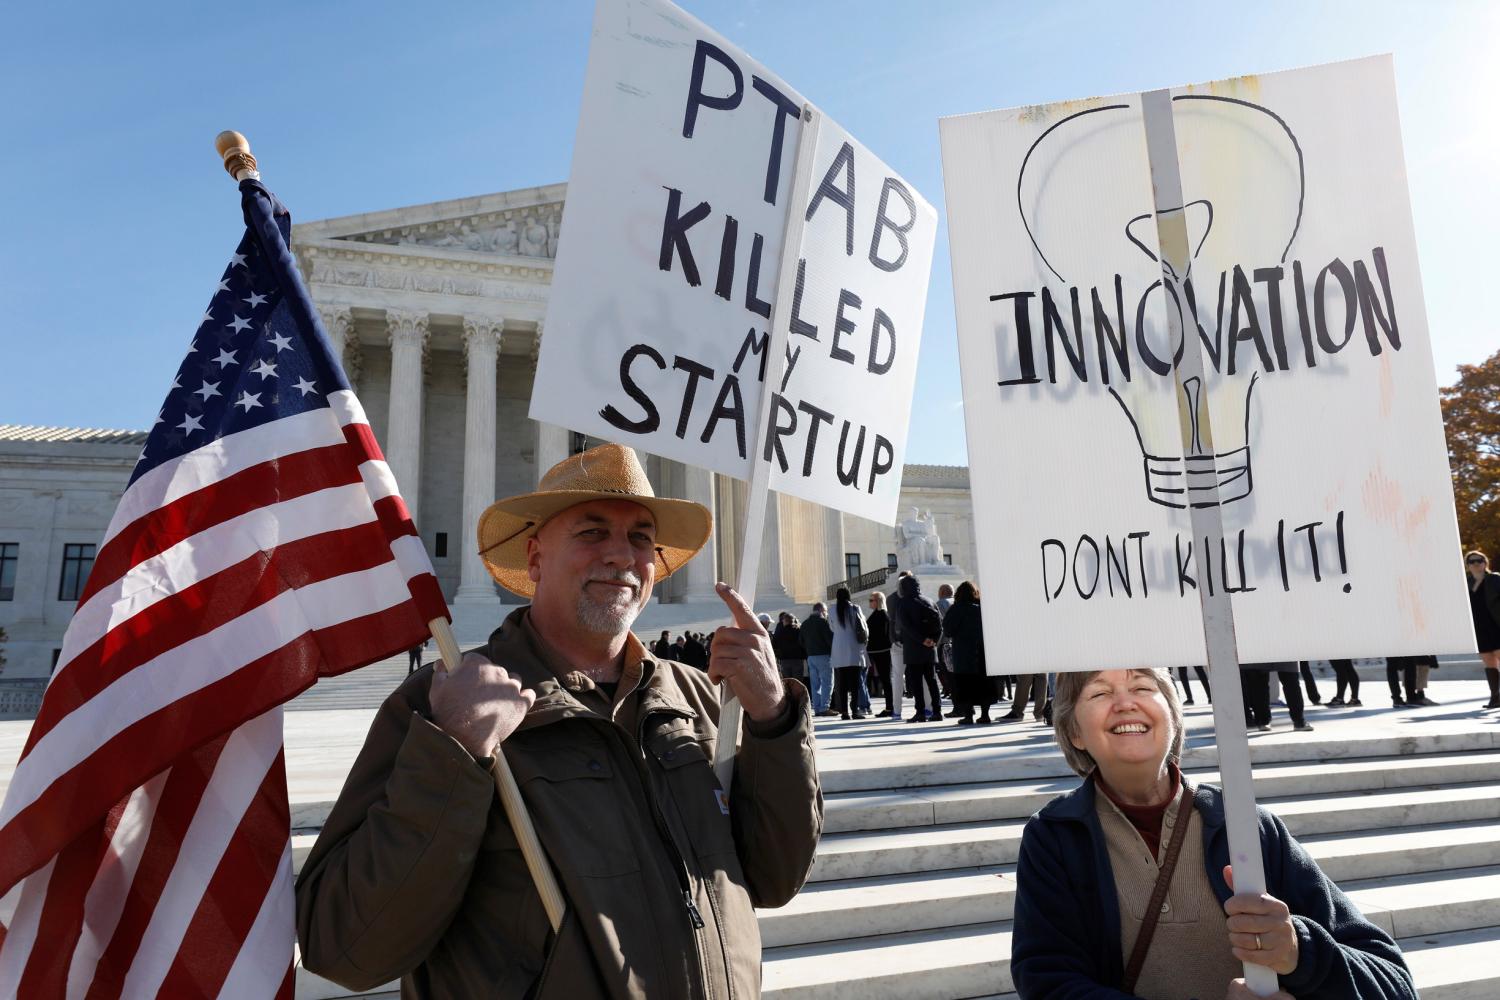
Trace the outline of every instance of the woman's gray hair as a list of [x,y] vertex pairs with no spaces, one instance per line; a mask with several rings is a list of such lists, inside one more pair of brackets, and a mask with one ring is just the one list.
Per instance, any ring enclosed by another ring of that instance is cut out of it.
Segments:
[[[1086,777],[1096,769],[1097,764],[1089,753],[1074,746],[1073,739],[1076,734],[1076,704],[1083,690],[1101,671],[1059,673],[1056,678],[1053,705],[1053,721],[1055,738],[1069,766],[1079,775]],[[1148,675],[1155,681],[1167,702],[1173,733],[1167,749],[1167,760],[1180,766],[1185,734],[1184,718],[1180,701],[1168,670],[1163,668],[1133,668],[1129,673]]]

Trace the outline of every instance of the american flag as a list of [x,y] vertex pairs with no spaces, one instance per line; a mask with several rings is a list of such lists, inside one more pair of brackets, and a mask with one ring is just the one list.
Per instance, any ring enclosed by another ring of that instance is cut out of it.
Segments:
[[0,811],[0,916],[11,914],[0,945],[0,997],[291,997],[294,930],[289,818],[280,705],[322,677],[344,672],[414,646],[447,610],[431,566],[374,436],[296,272],[288,246],[291,217],[257,180],[240,183],[247,230],[204,315],[120,501],[67,631],[58,663]]

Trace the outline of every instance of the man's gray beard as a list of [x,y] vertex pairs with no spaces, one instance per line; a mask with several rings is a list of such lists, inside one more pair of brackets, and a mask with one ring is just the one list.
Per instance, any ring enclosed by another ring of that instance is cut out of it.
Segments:
[[[617,636],[628,631],[642,610],[638,599],[627,603],[605,603],[594,600],[587,591],[586,587],[580,594],[576,610],[578,623],[581,629],[596,635]],[[642,582],[632,574],[601,574],[591,579],[610,579],[631,582],[639,594]]]

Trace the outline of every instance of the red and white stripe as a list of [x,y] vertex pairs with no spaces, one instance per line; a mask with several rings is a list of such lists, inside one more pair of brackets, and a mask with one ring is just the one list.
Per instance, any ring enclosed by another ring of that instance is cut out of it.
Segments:
[[228,436],[142,474],[122,498],[64,641],[58,665],[0,811],[0,919],[11,913],[0,949],[0,997],[290,996],[293,931],[290,838],[280,704],[315,681],[405,649],[427,635],[426,622],[447,612],[429,562],[353,392],[331,393],[331,405]]

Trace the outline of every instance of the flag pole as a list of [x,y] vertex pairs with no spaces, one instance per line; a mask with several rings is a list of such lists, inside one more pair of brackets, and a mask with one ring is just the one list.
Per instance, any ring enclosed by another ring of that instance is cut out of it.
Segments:
[[[535,830],[517,784],[501,749],[497,747],[492,770],[497,791],[506,815],[512,827],[554,932],[559,932],[566,907],[564,898]],[[247,179],[260,179],[256,160],[245,137],[236,131],[222,131],[215,139],[215,147],[227,172],[238,182]],[[438,647],[441,657],[439,668],[451,672],[460,669],[462,656],[448,620],[440,617],[428,622],[428,628]]]
[[[779,391],[790,323],[792,295],[805,225],[802,206],[806,204],[821,116],[810,103],[803,106],[799,136],[794,158],[786,221],[766,349],[766,375],[762,389],[750,447],[751,473],[739,539],[741,546],[736,589],[752,608],[758,584],[759,563],[769,500],[770,457],[763,452],[763,442],[770,424],[773,394]],[[743,708],[724,683],[713,769],[725,794],[731,792]]]

